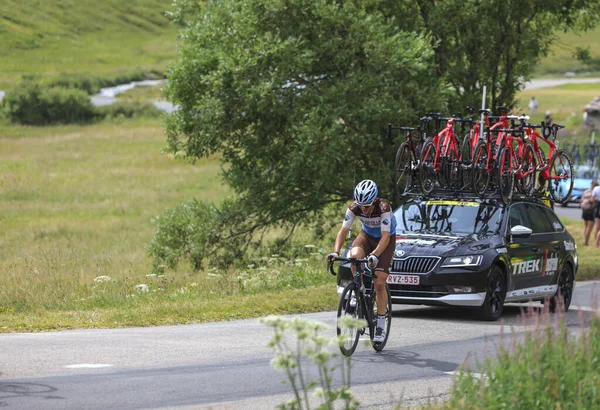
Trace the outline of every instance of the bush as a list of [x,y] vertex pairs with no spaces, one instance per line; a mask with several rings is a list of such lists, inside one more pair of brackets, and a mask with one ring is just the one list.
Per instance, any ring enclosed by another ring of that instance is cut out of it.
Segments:
[[33,83],[24,83],[21,87],[17,88],[6,95],[2,103],[4,113],[11,122],[27,125],[40,125],[76,123],[84,123],[91,122],[96,116],[95,111],[86,92],[80,90],[55,87],[46,87]]
[[189,258],[192,269],[197,270],[201,268],[205,253],[205,247],[209,244],[210,228],[210,221],[215,220],[217,211],[215,207],[196,200],[192,200],[170,209],[167,209],[161,217],[157,217],[152,221],[158,228],[149,247],[149,253],[153,258],[153,267],[155,271],[162,271],[164,267],[175,268],[181,258]]

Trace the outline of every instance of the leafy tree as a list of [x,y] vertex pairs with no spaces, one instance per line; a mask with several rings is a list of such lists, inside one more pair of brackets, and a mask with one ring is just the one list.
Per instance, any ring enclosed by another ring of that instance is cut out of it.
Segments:
[[217,153],[223,157],[223,178],[237,193],[235,204],[221,210],[232,216],[215,233],[222,242],[242,237],[245,243],[259,231],[283,224],[290,234],[296,225],[320,219],[329,204],[346,202],[350,198],[354,184],[365,177],[377,180],[384,193],[390,192],[391,173],[397,142],[384,138],[387,122],[415,124],[418,114],[443,107],[446,98],[442,81],[434,75],[432,42],[424,36],[398,30],[400,22],[379,10],[381,1],[225,0],[204,2],[178,2],[179,12],[174,15],[183,26],[179,59],[169,72],[168,96],[181,108],[167,120],[168,149],[173,152],[184,151],[188,157],[202,157]]
[[195,159],[218,153],[223,160],[223,176],[237,196],[215,212],[220,223],[211,223],[206,246],[199,250],[205,255],[223,255],[222,245],[247,247],[270,227],[283,227],[291,234],[297,225],[312,222],[320,228],[329,209],[350,199],[352,188],[360,180],[368,177],[378,182],[385,196],[391,197],[391,170],[398,141],[385,139],[386,123],[416,124],[419,114],[431,111],[461,112],[465,105],[479,105],[482,84],[488,84],[490,106],[511,105],[520,86],[531,76],[539,59],[547,53],[557,29],[584,29],[592,26],[600,11],[598,0],[336,0],[224,0],[216,1],[178,0],[173,18],[182,27],[179,60],[170,68],[167,94],[180,108],[167,122],[168,149]]
[[532,0],[522,1],[500,0],[416,0],[400,3],[404,5],[392,11],[407,16],[406,21],[414,31],[428,34],[433,42],[438,75],[445,78],[456,95],[451,101],[452,109],[458,113],[467,105],[480,106],[482,85],[487,83],[489,107],[494,108],[498,105],[513,106],[517,92],[533,74],[541,58],[547,56],[551,45],[556,39],[556,31],[583,30],[595,27],[600,16],[600,3],[596,0]]

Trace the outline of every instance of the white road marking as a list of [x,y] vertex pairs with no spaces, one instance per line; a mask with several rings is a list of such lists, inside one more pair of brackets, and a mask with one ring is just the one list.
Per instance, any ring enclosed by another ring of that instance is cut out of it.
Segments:
[[82,368],[100,368],[111,367],[115,365],[109,364],[75,364],[73,365],[68,365],[63,367],[68,368],[78,369]]
[[[479,379],[484,377],[484,374],[477,373],[471,372],[471,374],[474,378],[478,378]],[[459,375],[460,373],[460,371],[456,370],[458,371],[444,372],[444,373],[451,376]]]

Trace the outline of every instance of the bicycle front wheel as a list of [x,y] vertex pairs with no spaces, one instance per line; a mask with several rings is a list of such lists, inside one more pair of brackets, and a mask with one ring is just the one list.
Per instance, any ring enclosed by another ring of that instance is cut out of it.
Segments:
[[386,283],[385,287],[387,298],[386,310],[385,317],[385,337],[383,342],[374,342],[373,340],[377,324],[378,310],[377,312],[376,293],[374,285],[373,283],[371,288],[373,297],[372,299],[373,309],[373,321],[372,326],[369,326],[370,332],[370,337],[372,344],[373,348],[377,351],[381,351],[385,346],[389,337],[390,332],[391,328],[392,310],[392,304],[390,292],[388,284]]
[[356,349],[362,329],[341,327],[340,326],[340,319],[344,317],[351,317],[355,319],[359,319],[363,316],[357,296],[358,290],[354,282],[350,282],[343,291],[338,306],[337,321],[337,335],[343,337],[339,344],[341,352],[346,356],[351,356]]
[[396,154],[393,176],[394,185],[399,199],[403,197],[405,193],[409,191],[412,184],[413,162],[413,156],[411,151],[407,142],[405,142],[400,145]]
[[550,194],[556,203],[562,204],[567,202],[571,194],[574,184],[572,160],[568,152],[564,150],[559,150],[554,154],[550,164],[549,189]]

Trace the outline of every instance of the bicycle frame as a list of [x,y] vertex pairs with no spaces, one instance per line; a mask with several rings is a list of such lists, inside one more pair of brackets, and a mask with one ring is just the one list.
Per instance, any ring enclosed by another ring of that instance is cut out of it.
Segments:
[[[525,135],[522,130],[508,129],[498,129],[497,132],[502,132],[504,135],[504,141],[509,153],[510,165],[509,170],[511,175],[517,180],[521,180],[535,171],[535,169],[525,172],[522,171],[522,165],[521,161],[523,154],[523,150],[525,146]],[[513,166],[516,160],[519,160],[518,167],[517,169]],[[503,171],[503,164],[499,164],[501,175]],[[513,135],[520,132],[520,136],[516,137]],[[515,140],[517,144],[516,151],[514,145]]]
[[[454,149],[458,157],[458,147],[459,143],[455,133],[454,132],[454,126],[455,118],[451,117],[452,118],[441,118],[441,120],[447,120],[447,123],[444,129],[438,133],[434,135],[432,139],[436,149],[433,165],[434,171],[439,174],[441,172],[440,157],[445,156]],[[441,148],[444,148],[443,153]]]
[[[374,280],[371,283],[371,292],[366,295],[364,284],[363,275],[365,275],[375,279],[376,275],[367,267],[368,259],[350,258],[335,258],[335,260],[342,262],[350,262],[355,267],[352,281],[353,280],[358,290],[356,294],[356,303],[359,304],[363,311],[371,334],[374,332],[376,323],[375,322],[373,313],[374,303],[373,296]],[[329,264],[329,269],[333,276],[335,272],[333,269],[333,259]],[[346,303],[351,303],[351,301],[347,299]]]
[[[536,131],[536,128],[541,128],[545,126],[536,126],[529,124],[526,125],[525,130],[527,137],[532,144],[536,156],[539,162],[539,164],[536,171],[538,171],[541,179],[545,182],[551,179],[565,179],[569,176],[562,177],[560,176],[550,177],[550,162],[554,153],[558,148],[555,142],[545,138]],[[549,149],[547,157],[544,157],[543,152],[538,142],[538,138],[548,145]]]

